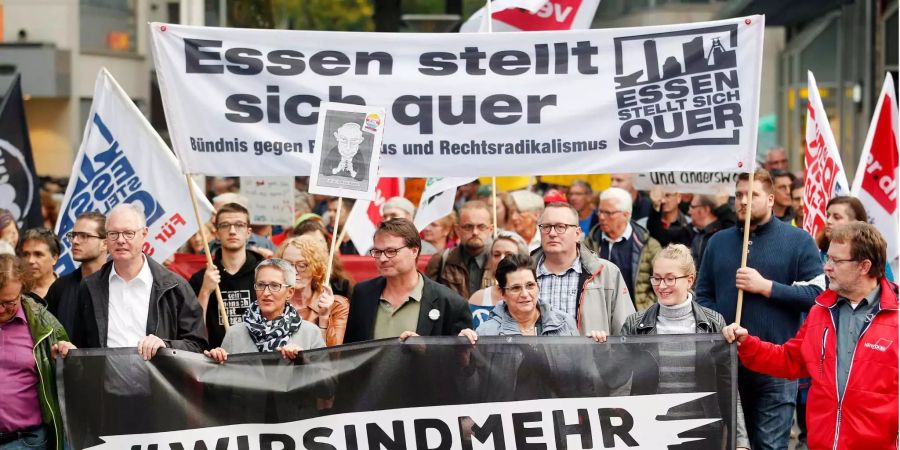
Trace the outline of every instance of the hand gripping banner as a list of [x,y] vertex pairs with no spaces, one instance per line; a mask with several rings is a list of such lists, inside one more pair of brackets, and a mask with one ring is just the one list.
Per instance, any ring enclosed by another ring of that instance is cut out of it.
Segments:
[[763,15],[718,21],[648,27],[550,32],[471,34],[362,33],[239,29],[151,23],[153,52],[172,144],[187,173],[227,176],[309,175],[319,107],[325,101],[384,107],[387,113],[380,177],[447,177],[665,171],[747,171],[755,154],[764,20]]
[[[613,337],[604,345],[580,337],[481,337],[473,347],[461,338],[412,338],[403,343],[392,339],[307,351],[291,363],[275,353],[232,355],[221,365],[201,355],[165,349],[146,362],[132,349],[75,350],[58,367],[58,384],[71,449],[194,450],[399,449],[578,449],[643,448],[713,449],[734,448],[736,358],[734,351],[719,334],[670,336]],[[673,382],[671,373],[690,373],[682,382]]]

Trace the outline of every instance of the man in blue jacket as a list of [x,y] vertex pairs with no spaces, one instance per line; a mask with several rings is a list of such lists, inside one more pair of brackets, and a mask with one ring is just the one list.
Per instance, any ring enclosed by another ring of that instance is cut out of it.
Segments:
[[[749,174],[740,174],[736,186],[737,226],[717,232],[710,240],[702,261],[695,291],[696,302],[722,313],[728,324],[735,321],[738,289],[744,289],[744,296],[741,325],[765,341],[782,344],[795,335],[801,324],[801,315],[811,308],[815,299],[824,289],[823,268],[813,238],[805,232],[773,218],[774,193],[772,179],[767,171],[760,169],[755,173],[752,201],[748,200]],[[752,449],[787,449],[798,383],[752,372],[742,367],[739,371],[739,387]],[[750,243],[746,268],[740,268],[744,218],[750,213]]]

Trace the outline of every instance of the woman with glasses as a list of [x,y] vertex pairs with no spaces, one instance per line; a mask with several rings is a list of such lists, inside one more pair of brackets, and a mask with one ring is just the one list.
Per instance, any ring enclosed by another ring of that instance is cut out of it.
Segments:
[[205,355],[219,362],[226,362],[228,353],[279,352],[286,359],[294,360],[302,351],[323,347],[325,343],[318,327],[311,322],[303,320],[288,300],[293,297],[297,275],[293,265],[282,259],[271,259],[262,261],[255,269],[255,282],[253,287],[256,293],[256,302],[245,312],[242,323],[230,327],[220,347],[204,352]]
[[[690,249],[683,244],[669,244],[653,258],[650,282],[658,301],[645,310],[629,316],[622,328],[620,335],[688,334],[705,333],[720,334],[726,325],[724,318],[720,314],[693,301],[691,290],[696,277],[696,270]],[[662,394],[692,392],[729,392],[731,387],[719,389],[715,385],[724,379],[730,380],[727,364],[727,354],[717,355],[726,358],[712,365],[705,361],[697,361],[698,355],[709,355],[710,352],[697,352],[697,346],[709,344],[699,341],[675,340],[646,347],[646,351],[641,356],[651,356],[659,373],[636,373],[632,381],[632,394]],[[727,415],[729,408],[726,403],[704,402],[703,399],[670,409],[667,417],[689,419]],[[737,413],[737,448],[749,448],[740,400],[738,398]],[[713,427],[699,428],[701,436],[714,435],[717,429],[721,437],[721,430]],[[708,373],[711,366],[715,373]]]
[[[820,250],[823,264],[826,263],[827,253],[830,246],[831,232],[837,226],[853,222],[861,222],[868,223],[868,216],[866,211],[860,200],[852,196],[839,196],[833,198],[827,203],[826,210],[826,220],[824,229],[816,236],[816,242]],[[886,265],[885,275],[889,281],[894,281],[894,276],[890,264]]]
[[290,299],[290,303],[298,312],[303,319],[317,325],[320,329],[327,346],[339,345],[343,343],[349,312],[349,301],[346,297],[334,294],[331,287],[325,281],[328,252],[325,244],[315,237],[306,235],[290,238],[281,244],[275,257],[282,258],[292,264],[297,272],[297,276],[293,295]]
[[[354,280],[343,266],[339,251],[335,251],[332,260],[332,271],[329,283],[334,294],[348,298],[350,298],[354,284]],[[310,214],[303,218],[303,216],[293,230],[293,236],[297,237],[306,235],[311,236],[319,240],[326,245],[326,248],[330,251],[331,242],[327,231],[324,224],[319,216],[314,214]]]
[[[477,291],[469,298],[469,307],[473,316],[473,328],[477,330],[481,323],[490,318],[491,311],[502,298],[502,291],[494,276],[490,276],[495,280],[492,285]],[[488,268],[491,274],[495,274],[500,261],[509,255],[528,255],[524,241],[515,234],[508,232],[502,232],[493,240],[488,258]]]

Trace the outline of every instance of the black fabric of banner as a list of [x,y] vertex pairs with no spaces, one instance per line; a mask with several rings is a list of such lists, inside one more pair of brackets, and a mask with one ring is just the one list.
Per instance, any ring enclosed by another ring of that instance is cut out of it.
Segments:
[[[698,428],[688,427],[678,437],[696,437],[701,439],[668,447],[674,449],[710,449],[733,448],[736,384],[736,359],[734,349],[718,335],[667,336],[613,337],[604,345],[578,337],[481,337],[473,347],[463,337],[411,338],[404,343],[391,339],[306,351],[294,362],[282,359],[279,354],[230,355],[224,364],[218,364],[202,355],[164,349],[150,361],[143,361],[135,349],[93,349],[73,351],[58,367],[58,384],[70,448],[81,449],[103,444],[108,436],[167,432],[249,424],[262,434],[269,425],[328,417],[340,431],[339,418],[366,411],[381,411],[398,417],[426,413],[429,409],[404,410],[410,408],[458,405],[463,416],[477,404],[480,409],[542,399],[579,399],[583,401],[625,401],[627,396],[648,396],[668,393],[661,386],[660,351],[663,345],[686,342],[694,351],[693,387],[680,392],[713,392],[650,418],[660,423],[674,417],[719,419]],[[163,446],[147,445],[151,440],[136,439],[130,450],[257,448],[369,448],[364,441],[325,446],[307,435],[290,444],[228,444],[227,440]],[[628,434],[628,420],[644,420],[634,406],[623,406],[606,425],[620,425],[619,436],[591,429],[593,448],[610,448],[643,438]],[[516,445],[508,441],[506,448],[555,448],[525,445],[517,438]],[[389,448],[425,448],[422,443],[409,442]],[[599,414],[595,407],[583,414]],[[587,421],[579,409],[579,422]],[[460,420],[459,433],[467,433]],[[577,424],[565,428],[573,434]],[[272,436],[260,434],[262,441]],[[613,410],[600,409],[599,415]],[[548,418],[554,411],[543,411]]]
[[9,88],[0,100],[0,139],[7,141],[0,146],[0,169],[5,178],[3,183],[12,186],[13,192],[3,192],[0,207],[11,211],[18,221],[21,230],[42,226],[43,222],[40,206],[39,189],[25,113],[20,74],[15,74]]

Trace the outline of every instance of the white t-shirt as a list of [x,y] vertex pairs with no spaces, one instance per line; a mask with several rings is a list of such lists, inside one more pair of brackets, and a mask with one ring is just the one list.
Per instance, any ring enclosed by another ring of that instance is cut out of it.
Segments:
[[126,282],[116,271],[114,264],[109,276],[109,304],[107,344],[108,348],[125,347],[135,347],[141,339],[148,335],[146,330],[150,304],[150,296],[153,280],[146,258],[142,255],[142,265],[141,269],[135,278]]

